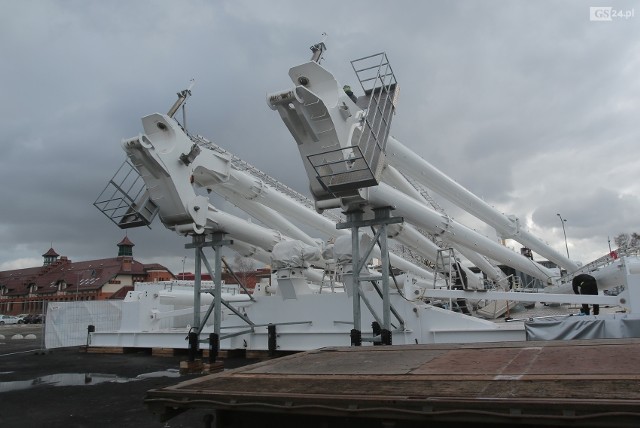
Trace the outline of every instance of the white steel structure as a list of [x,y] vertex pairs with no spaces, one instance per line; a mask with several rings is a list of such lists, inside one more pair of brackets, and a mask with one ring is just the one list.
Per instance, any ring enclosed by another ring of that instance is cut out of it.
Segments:
[[[91,344],[97,346],[186,347],[185,332],[190,330],[201,343],[213,332],[223,348],[302,350],[334,345],[348,345],[353,329],[371,332],[373,339],[379,326],[387,327],[394,344],[525,340],[522,324],[496,323],[431,305],[436,298],[451,302],[455,299],[602,304],[618,305],[631,314],[640,314],[640,261],[637,256],[612,257],[582,268],[523,229],[518,220],[495,210],[389,135],[398,87],[385,54],[364,58],[377,61],[378,76],[366,77],[367,69],[360,60],[352,62],[366,96],[356,99],[317,60],[326,47],[322,43],[313,47],[313,59],[288,71],[294,87],[267,95],[269,107],[277,111],[297,143],[309,180],[314,203],[202,137],[189,136],[173,117],[191,91],[185,90],[168,115],[156,113],[142,118],[143,134],[122,141],[131,169],[120,183],[112,179],[113,195],[99,197],[95,204],[122,228],[149,224],[157,213],[165,227],[192,238],[196,256],[196,280],[191,307],[184,302],[185,289],[173,289],[167,285],[147,286],[130,293],[125,302],[121,329],[91,333]],[[483,281],[455,258],[448,259],[449,273],[441,274],[442,248],[426,237],[427,233],[482,270],[488,279],[507,291],[506,276],[495,264],[500,263],[539,279],[551,291],[566,293],[572,274],[591,271],[601,289],[618,287],[624,290],[619,296],[523,293],[487,290]],[[251,298],[222,296],[219,254],[222,245],[277,268],[270,284],[259,284]],[[433,190],[496,229],[502,237],[517,240],[570,272],[562,279],[556,270],[549,269],[448,217],[431,205],[424,189]],[[387,237],[407,247],[436,267],[435,271],[391,253],[385,259]],[[265,225],[256,224],[217,209],[207,196],[214,191]],[[371,256],[382,258],[381,273],[370,269],[357,256],[359,250],[372,249]],[[217,283],[213,290],[201,288],[199,263],[203,263]],[[172,324],[170,328],[162,320],[191,313],[194,321],[190,326]],[[211,245],[216,252],[216,262],[212,269],[202,250]],[[303,224],[331,238],[332,245],[300,228]],[[452,265],[466,279],[453,288]],[[329,210],[339,207],[347,216],[347,223]],[[392,277],[388,264],[404,273]],[[372,225],[372,230],[365,234],[357,229]],[[202,293],[214,294],[212,299],[201,297]],[[170,308],[171,298],[181,303]],[[370,89],[364,86],[369,80],[375,83]],[[213,311],[213,323],[207,320]]]

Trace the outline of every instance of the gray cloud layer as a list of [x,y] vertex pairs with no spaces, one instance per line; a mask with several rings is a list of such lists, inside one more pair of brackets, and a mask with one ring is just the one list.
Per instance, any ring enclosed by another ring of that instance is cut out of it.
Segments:
[[[0,19],[1,82],[4,101],[0,107],[1,238],[0,267],[7,268],[38,262],[52,241],[57,251],[76,260],[112,256],[123,234],[91,205],[124,157],[118,142],[141,131],[139,118],[155,111],[165,112],[192,76],[198,80],[188,106],[190,130],[213,140],[296,189],[305,192],[305,176],[292,139],[276,114],[266,107],[265,93],[289,87],[288,68],[309,59],[308,47],[328,32],[325,65],[344,83],[357,86],[348,60],[386,50],[403,90],[392,134],[439,168],[501,210],[521,216],[535,233],[561,251],[565,247],[557,211],[565,217],[572,258],[587,261],[605,252],[607,235],[638,230],[638,120],[640,92],[640,10],[629,20],[589,22],[589,4],[582,2],[467,1],[437,2],[326,1],[321,4],[292,1],[169,2],[3,1]],[[181,269],[184,240],[155,223],[153,229],[130,230],[137,258]],[[632,9],[634,2],[614,2],[617,9]]]

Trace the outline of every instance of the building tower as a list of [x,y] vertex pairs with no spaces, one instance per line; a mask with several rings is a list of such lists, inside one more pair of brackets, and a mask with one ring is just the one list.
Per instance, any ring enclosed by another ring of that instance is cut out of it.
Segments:
[[43,266],[48,266],[52,264],[56,261],[59,256],[59,254],[51,247],[46,253],[42,255],[44,257],[44,261]]
[[118,247],[118,257],[132,257],[132,249],[134,245],[128,238],[126,235],[117,245]]

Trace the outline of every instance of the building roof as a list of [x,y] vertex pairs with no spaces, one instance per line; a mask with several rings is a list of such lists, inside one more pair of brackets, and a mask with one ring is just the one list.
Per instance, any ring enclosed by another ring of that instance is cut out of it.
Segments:
[[117,244],[118,247],[123,246],[128,246],[132,247],[136,245],[129,240],[128,236],[124,235],[126,236]]
[[127,295],[129,291],[133,291],[135,287],[131,286],[124,286],[107,298],[110,300],[123,300]]
[[41,256],[45,257],[57,257],[60,255],[51,247],[46,253]]
[[145,271],[156,271],[160,270],[161,271],[168,271],[168,269],[162,265],[157,263],[151,263],[149,264],[143,264],[143,267]]
[[[111,280],[120,275],[145,276],[147,271],[142,263],[137,261],[120,257],[76,262],[72,262],[64,256],[49,265],[31,268],[13,270],[0,272],[0,287],[6,287],[4,295],[17,297],[29,295],[31,286],[35,284],[34,294],[39,295],[55,294],[60,286],[65,283],[67,290],[80,292],[100,289]],[[162,265],[152,263],[154,270],[163,269]]]

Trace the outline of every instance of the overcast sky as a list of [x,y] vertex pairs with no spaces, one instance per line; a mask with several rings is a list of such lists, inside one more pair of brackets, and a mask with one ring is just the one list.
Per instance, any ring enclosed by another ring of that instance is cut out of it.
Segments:
[[[532,1],[268,1],[48,1],[0,0],[0,36],[2,101],[0,105],[0,201],[0,270],[39,265],[50,246],[75,261],[116,256],[116,245],[125,234],[91,205],[125,157],[119,141],[142,132],[140,117],[156,112],[166,112],[192,77],[197,80],[188,107],[188,129],[210,139],[297,190],[306,192],[306,177],[293,140],[277,114],[266,107],[265,94],[289,87],[288,69],[310,59],[309,47],[328,33],[323,64],[344,84],[358,87],[349,60],[386,51],[402,90],[391,133],[413,150],[501,211],[521,217],[532,231],[559,251],[566,251],[558,212],[567,219],[566,230],[571,258],[587,262],[607,252],[607,238],[622,232],[640,232],[640,147],[640,7],[636,2]],[[187,270],[192,270],[193,256],[183,248],[187,239],[167,230],[156,220],[152,229],[141,228],[128,231],[138,261],[162,263],[177,273],[182,269],[182,256],[187,256]],[[637,5],[632,18],[592,23],[588,6],[612,6],[623,13]],[[453,210],[454,218],[477,228],[468,216]]]

